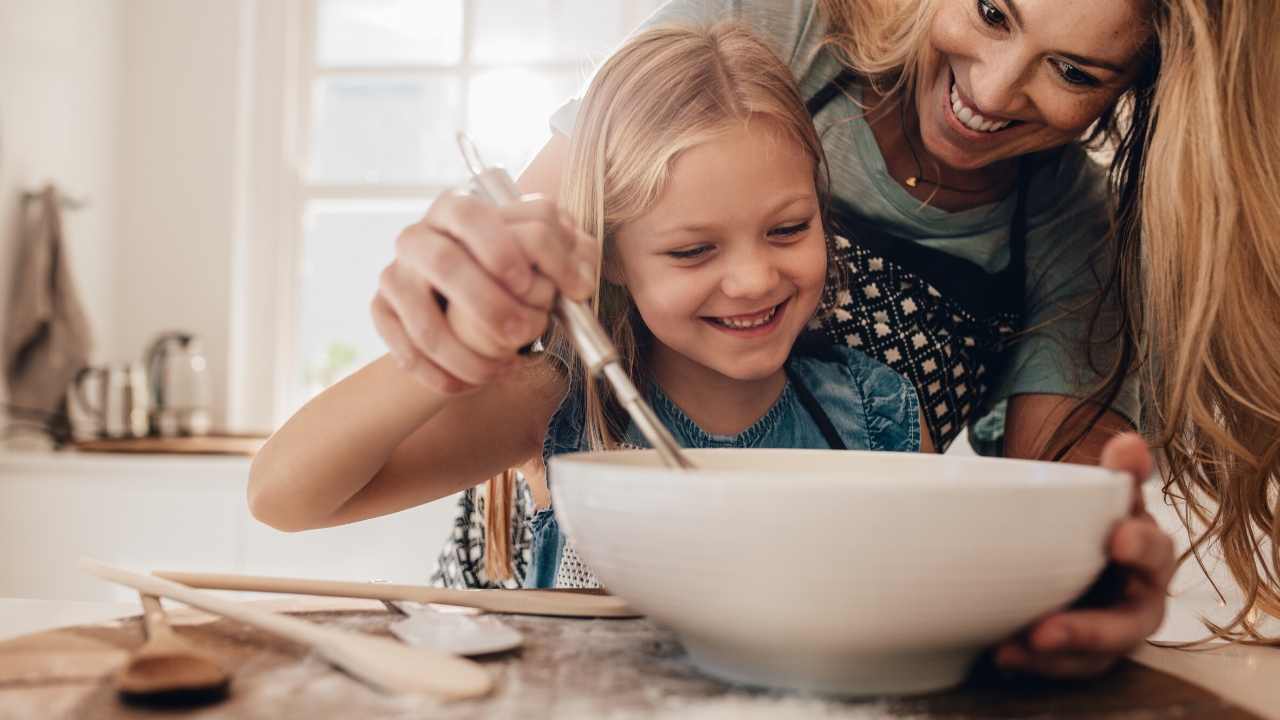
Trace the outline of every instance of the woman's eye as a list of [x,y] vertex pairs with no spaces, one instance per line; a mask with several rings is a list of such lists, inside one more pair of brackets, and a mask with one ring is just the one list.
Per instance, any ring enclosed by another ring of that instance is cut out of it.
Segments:
[[1074,85],[1089,86],[1094,86],[1098,85],[1097,79],[1070,64],[1058,61],[1056,63],[1059,73],[1067,83]]
[[678,250],[667,251],[667,255],[676,259],[692,259],[700,257],[710,250],[710,246],[703,245],[696,247]]
[[1004,13],[988,0],[977,0],[977,9],[984,22],[992,26],[1000,26],[1005,24],[1006,20]]
[[807,221],[805,222],[787,226],[782,226],[769,231],[768,235],[772,237],[787,237],[799,234],[807,231],[810,227],[811,223]]

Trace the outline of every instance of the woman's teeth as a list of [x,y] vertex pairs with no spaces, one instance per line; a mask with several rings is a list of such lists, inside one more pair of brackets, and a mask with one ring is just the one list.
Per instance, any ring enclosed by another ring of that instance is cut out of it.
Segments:
[[777,311],[778,306],[774,306],[766,311],[752,315],[714,318],[714,321],[725,326],[736,329],[748,329],[762,326],[771,321]]
[[964,104],[960,97],[956,86],[953,81],[951,88],[950,97],[953,111],[962,124],[968,128],[977,132],[994,133],[1007,127],[1013,122],[1008,120],[1002,121],[989,120]]

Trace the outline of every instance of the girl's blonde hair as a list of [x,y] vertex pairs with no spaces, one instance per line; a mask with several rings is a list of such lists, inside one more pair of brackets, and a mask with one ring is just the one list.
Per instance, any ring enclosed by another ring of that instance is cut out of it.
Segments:
[[[1086,139],[1105,144],[1114,152],[1110,170],[1116,213],[1108,248],[1117,259],[1108,289],[1116,288],[1124,302],[1121,330],[1113,339],[1121,348],[1102,388],[1076,408],[1098,417],[1128,372],[1141,368],[1145,395],[1144,430],[1159,453],[1166,497],[1181,504],[1180,513],[1192,541],[1181,562],[1217,546],[1246,599],[1238,614],[1224,625],[1205,623],[1216,636],[1235,641],[1277,644],[1260,631],[1260,614],[1280,617],[1280,272],[1280,106],[1280,55],[1272,47],[1280,28],[1280,5],[1270,0],[1148,0],[1151,39],[1140,59],[1143,65],[1132,87],[1100,118]],[[819,0],[832,25],[829,41],[843,60],[887,94],[911,98],[927,46],[927,32],[938,1],[866,0]]]
[[[578,226],[603,242],[602,263],[612,263],[617,228],[647,212],[664,192],[672,165],[680,153],[748,122],[766,122],[785,139],[797,143],[813,160],[815,186],[821,199],[827,194],[823,148],[789,69],[765,44],[740,25],[727,22],[708,27],[671,26],[653,28],[634,36],[599,68],[579,107],[559,200]],[[563,328],[553,327],[547,346],[551,357],[569,359],[571,391],[581,386],[585,405],[584,434],[591,449],[617,448],[628,425],[624,414],[601,383],[589,380]],[[592,307],[617,348],[624,366],[637,387],[644,388],[648,380],[640,360],[648,335],[624,287],[609,282],[597,267],[599,282]],[[509,505],[513,496],[514,473],[509,471],[487,482],[485,565],[490,581],[512,578]]]
[[[674,161],[684,151],[747,123],[768,123],[770,130],[799,145],[813,160],[815,187],[825,197],[825,167],[822,145],[788,67],[764,43],[738,24],[723,23],[708,27],[657,27],[636,35],[599,68],[579,108],[560,196],[562,205],[582,229],[603,241],[603,264],[613,263],[617,229],[647,212],[663,194]],[[625,288],[610,282],[602,271],[593,307],[617,347],[626,370],[638,387],[644,388],[648,380],[640,365],[648,335]],[[570,382],[583,382],[586,413],[585,434],[591,449],[617,448],[627,424],[624,416],[600,383],[588,381],[576,360]],[[572,355],[566,335],[554,331],[550,349],[562,358]]]

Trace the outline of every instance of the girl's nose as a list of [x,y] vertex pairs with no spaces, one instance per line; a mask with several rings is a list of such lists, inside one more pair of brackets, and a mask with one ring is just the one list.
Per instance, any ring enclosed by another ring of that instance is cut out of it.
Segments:
[[726,271],[722,281],[722,291],[727,297],[742,298],[763,297],[771,292],[779,282],[780,274],[766,251],[754,249],[740,253],[731,263],[726,264]]

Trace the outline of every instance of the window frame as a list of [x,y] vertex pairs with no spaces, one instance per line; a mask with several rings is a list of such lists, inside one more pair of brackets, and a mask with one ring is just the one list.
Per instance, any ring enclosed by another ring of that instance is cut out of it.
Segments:
[[[583,62],[557,61],[522,62],[518,64],[474,62],[476,0],[462,0],[462,47],[458,64],[320,67],[316,57],[319,0],[258,1],[249,44],[253,53],[251,88],[253,113],[246,130],[249,173],[247,194],[249,237],[257,239],[236,248],[231,364],[229,382],[228,425],[241,428],[273,429],[307,399],[299,359],[301,279],[307,208],[315,201],[388,201],[421,202],[424,214],[432,197],[455,186],[447,184],[327,183],[308,180],[312,149],[314,87],[323,77],[419,77],[442,74],[459,78],[458,127],[468,127],[472,87],[476,77],[490,71],[520,67],[536,72],[563,73],[584,71]],[[622,4],[620,39],[656,9],[655,0],[612,0]]]

